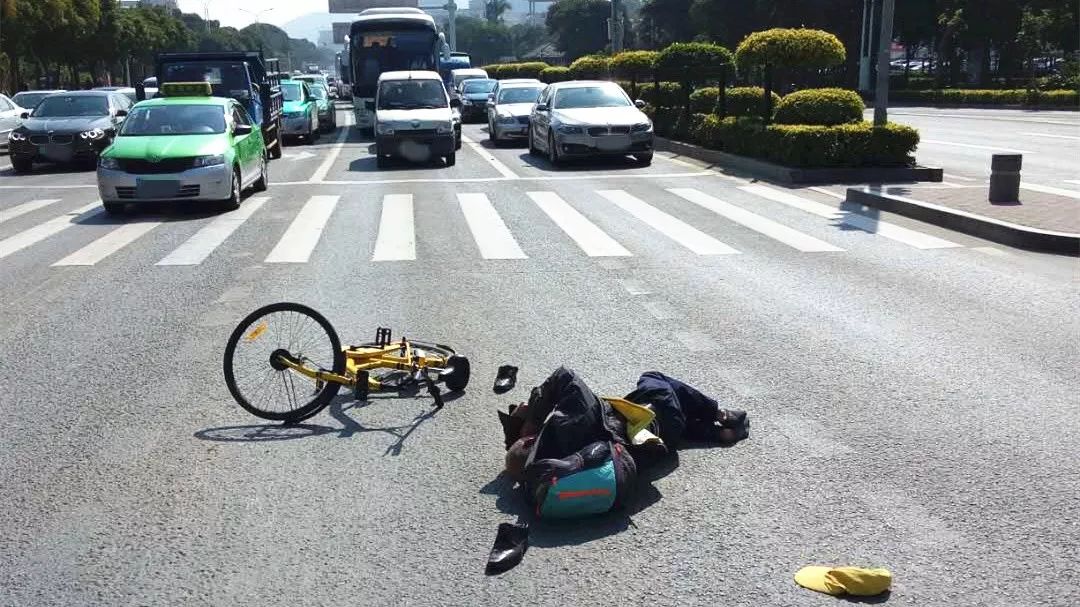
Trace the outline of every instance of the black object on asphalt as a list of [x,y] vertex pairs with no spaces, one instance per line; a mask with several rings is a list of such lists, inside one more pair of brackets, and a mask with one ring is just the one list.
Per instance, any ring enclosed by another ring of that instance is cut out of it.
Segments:
[[493,389],[496,394],[501,394],[513,389],[516,383],[516,375],[518,371],[517,367],[509,365],[504,365],[499,367],[494,384]]
[[498,528],[497,535],[487,563],[485,573],[489,575],[496,575],[511,569],[520,563],[528,546],[528,523],[501,523]]

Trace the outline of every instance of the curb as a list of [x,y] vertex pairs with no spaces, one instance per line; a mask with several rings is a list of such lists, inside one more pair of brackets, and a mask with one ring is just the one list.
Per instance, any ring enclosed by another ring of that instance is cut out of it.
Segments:
[[873,207],[1009,246],[1037,251],[1080,256],[1080,234],[1051,231],[1019,225],[902,196],[876,192],[866,188],[847,188],[846,201]]
[[743,172],[778,183],[792,185],[857,183],[942,182],[944,169],[928,167],[902,167],[828,168],[810,169],[789,167],[761,160],[705,148],[695,145],[656,136],[653,141],[655,149],[665,151]]

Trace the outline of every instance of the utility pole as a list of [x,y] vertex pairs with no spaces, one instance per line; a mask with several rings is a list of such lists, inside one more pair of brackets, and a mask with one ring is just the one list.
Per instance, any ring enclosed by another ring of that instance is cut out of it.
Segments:
[[862,92],[869,92],[871,88],[871,64],[873,35],[872,34],[875,0],[863,0],[863,11],[860,44],[858,82],[858,89]]
[[892,36],[895,0],[883,0],[881,15],[880,40],[874,108],[874,124],[880,126],[887,122],[887,113],[890,67]]
[[620,9],[621,7],[619,0],[611,0],[610,33],[612,52],[617,53],[622,50],[622,33]]

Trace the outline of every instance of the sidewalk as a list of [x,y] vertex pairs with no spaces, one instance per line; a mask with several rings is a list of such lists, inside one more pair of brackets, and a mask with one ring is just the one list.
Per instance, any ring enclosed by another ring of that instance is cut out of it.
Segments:
[[1076,197],[1068,196],[1070,191],[1045,192],[1039,189],[1055,189],[1037,185],[1032,189],[1021,187],[1019,201],[1011,203],[989,203],[986,184],[960,186],[952,183],[941,187],[921,185],[915,186],[869,186],[847,189],[847,202],[870,206],[1015,247],[1080,256],[1080,192]]

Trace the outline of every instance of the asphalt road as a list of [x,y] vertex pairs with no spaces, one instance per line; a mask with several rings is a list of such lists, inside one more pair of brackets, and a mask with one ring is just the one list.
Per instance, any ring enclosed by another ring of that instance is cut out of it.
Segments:
[[[344,131],[273,163],[271,189],[229,215],[156,207],[115,220],[99,210],[92,173],[44,168],[30,177],[0,171],[0,297],[0,605],[835,605],[837,600],[796,587],[791,576],[804,564],[886,566],[896,576],[890,606],[1069,606],[1080,602],[1080,481],[1077,260],[1013,250],[895,216],[846,207],[825,193],[747,182],[660,155],[648,169],[620,161],[554,168],[516,148],[492,148],[478,125],[466,126],[467,143],[453,168],[405,165],[377,171],[367,143]],[[753,416],[752,438],[732,448],[691,448],[643,489],[639,510],[572,524],[535,524],[525,562],[504,576],[485,578],[482,569],[498,523],[518,519],[522,503],[500,475],[504,449],[494,409],[518,401],[560,363],[576,369],[602,394],[624,395],[643,371],[658,368]],[[220,372],[225,339],[239,319],[258,306],[279,300],[303,301],[326,314],[346,342],[369,339],[378,325],[454,346],[471,357],[474,376],[468,391],[432,416],[428,398],[378,398],[359,408],[344,395],[301,429],[264,424],[231,402]],[[506,362],[520,366],[518,389],[502,397],[490,393],[495,368]],[[414,221],[381,218],[387,195],[410,195]]]
[[[1044,111],[1001,109],[945,109],[910,107],[895,107],[888,110],[889,120],[915,127],[919,130],[921,140],[916,156],[920,164],[943,167],[946,173],[945,181],[961,185],[986,181],[990,172],[992,154],[1023,154],[1022,182],[1036,187],[1061,190],[1080,198],[1080,113],[1067,111]],[[867,110],[867,118],[872,117],[872,110]]]

